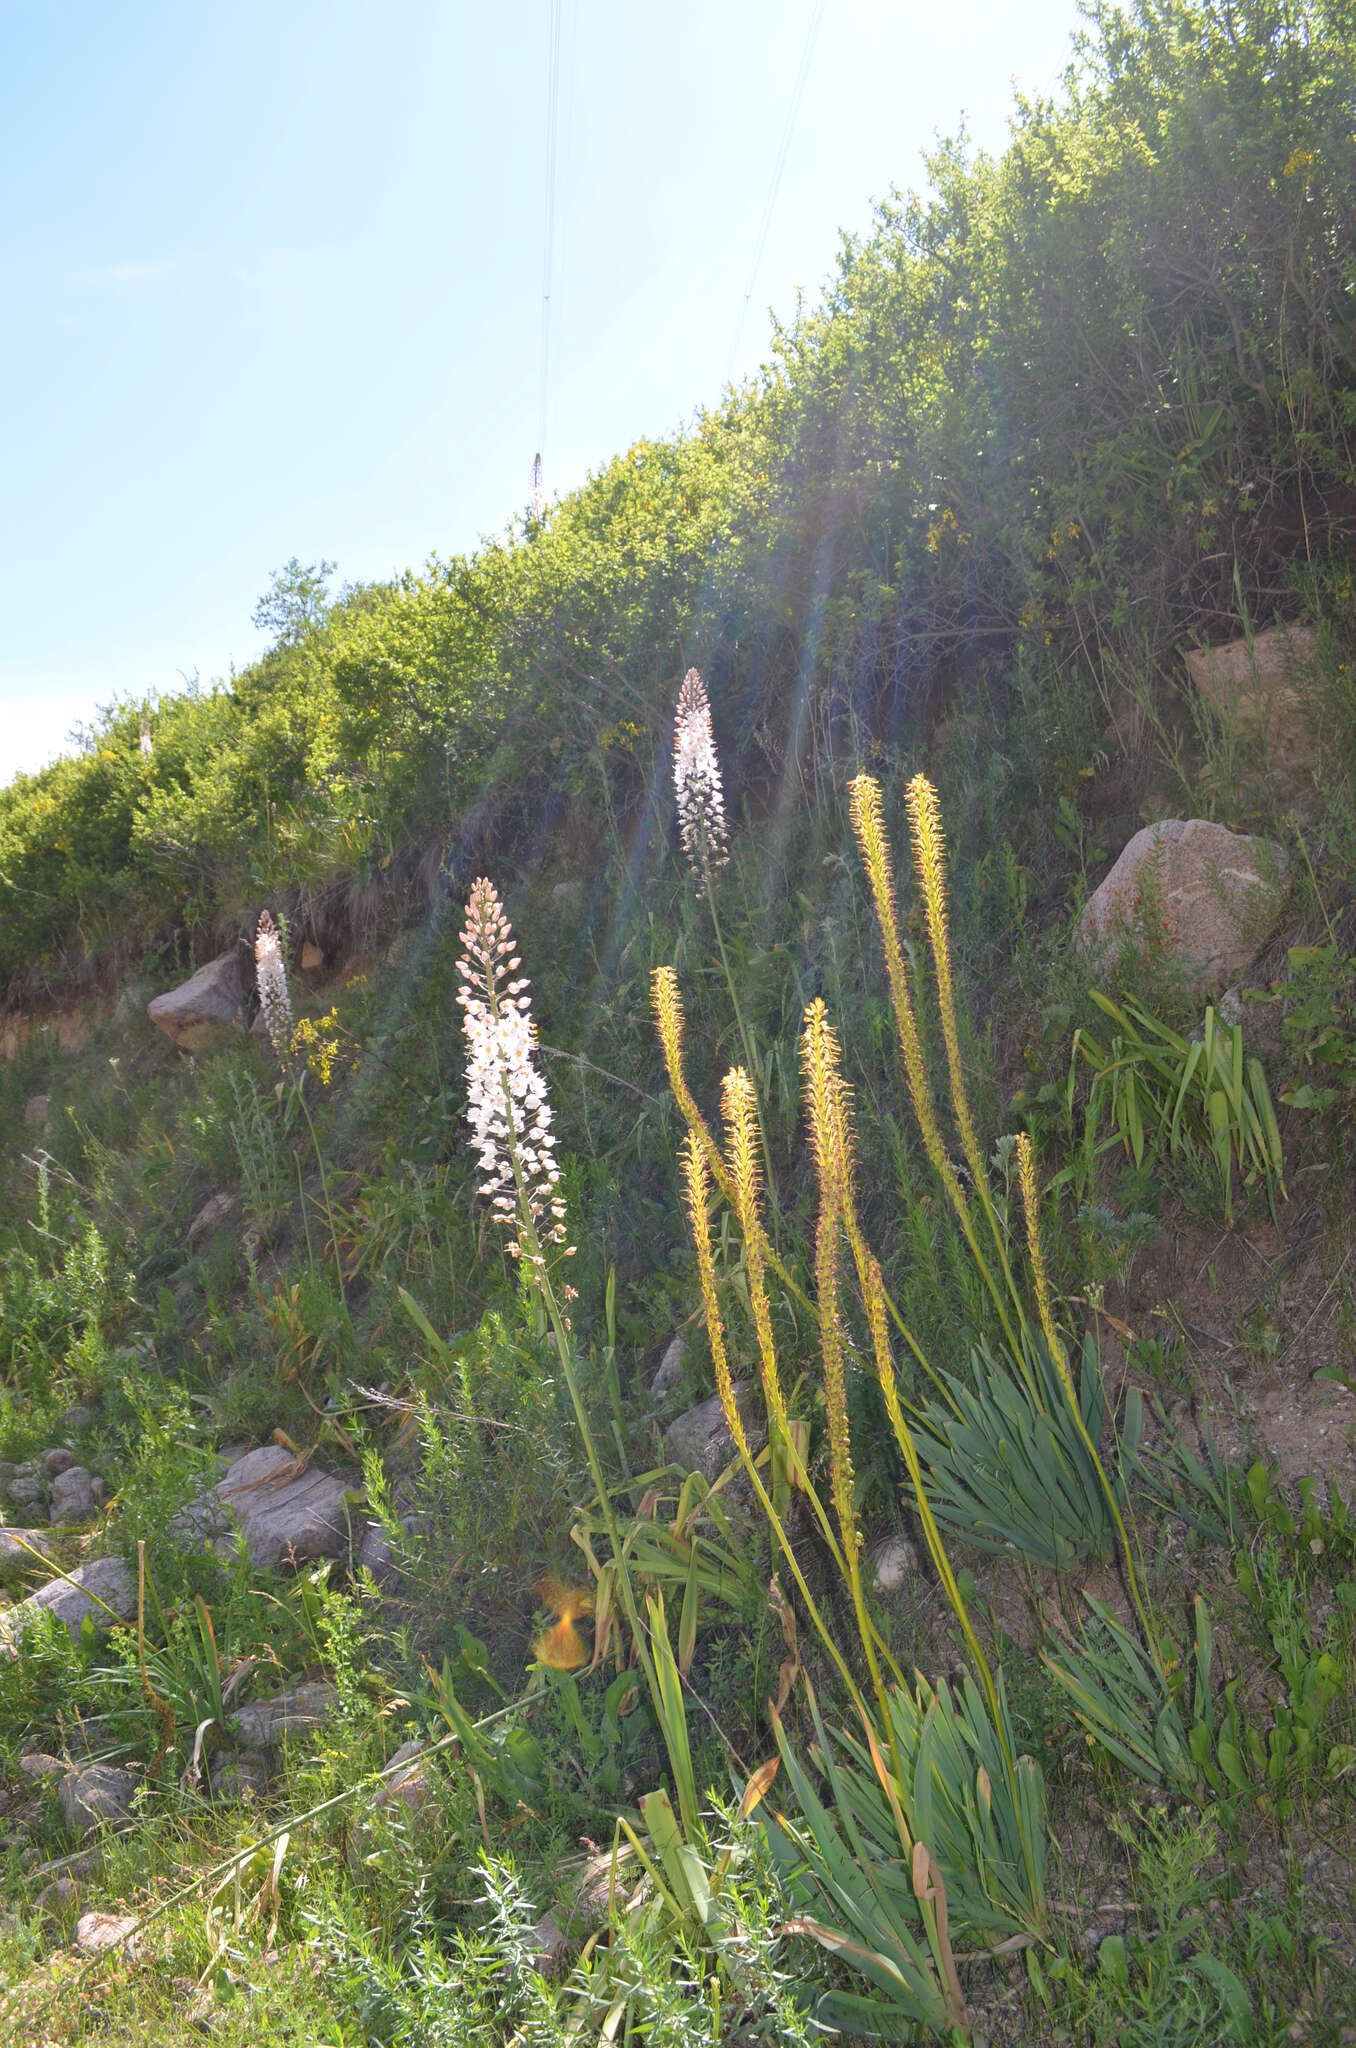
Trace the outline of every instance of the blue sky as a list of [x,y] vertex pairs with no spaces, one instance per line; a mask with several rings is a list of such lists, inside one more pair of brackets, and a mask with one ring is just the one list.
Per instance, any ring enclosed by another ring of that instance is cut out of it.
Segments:
[[[470,548],[524,505],[538,439],[549,0],[493,9],[456,0],[237,0],[229,7],[0,0],[0,256],[8,302],[0,333],[0,779],[49,758],[99,702],[224,674],[259,650],[250,615],[272,569],[293,555],[336,559],[341,576],[362,579]],[[815,0],[685,0],[683,7],[563,0],[546,473],[548,491],[567,488],[638,435],[671,431],[720,394]],[[867,227],[873,199],[922,180],[920,152],[964,117],[977,142],[1001,147],[1013,89],[1051,90],[1067,58],[1076,0],[957,0],[946,8],[825,0],[795,133],[733,369],[748,374],[766,354],[769,305],[784,315],[831,274],[840,230]]]

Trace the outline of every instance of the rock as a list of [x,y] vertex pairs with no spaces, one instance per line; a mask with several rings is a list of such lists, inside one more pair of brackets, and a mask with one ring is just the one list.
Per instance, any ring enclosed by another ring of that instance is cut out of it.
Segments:
[[92,1410],[86,1403],[77,1401],[65,1410],[58,1421],[58,1427],[69,1435],[79,1435],[90,1427],[93,1419]]
[[181,1537],[214,1543],[237,1528],[255,1565],[270,1567],[324,1557],[337,1559],[348,1555],[350,1538],[346,1496],[358,1486],[354,1474],[332,1474],[310,1465],[298,1470],[299,1460],[279,1445],[264,1445],[237,1459],[219,1483],[176,1516],[172,1527]]
[[557,1973],[565,1959],[569,1945],[552,1912],[546,1911],[537,1922],[532,1935],[535,1967],[548,1980]]
[[401,1574],[399,1560],[394,1546],[386,1531],[378,1522],[368,1522],[358,1547],[357,1560],[359,1567],[369,1573],[379,1588],[386,1591],[397,1582]]
[[140,1922],[135,1915],[116,1915],[90,1910],[82,1915],[77,1925],[74,1945],[79,1952],[86,1955],[96,1955],[124,1945],[137,1931]]
[[[712,1483],[738,1454],[723,1413],[718,1395],[713,1395],[671,1422],[663,1434],[662,1449],[667,1461],[689,1471],[699,1471]],[[757,1390],[748,1381],[735,1387],[736,1402],[744,1421],[752,1453],[757,1456],[768,1436]]]
[[325,965],[325,953],[314,941],[307,939],[302,946],[300,956],[300,970],[304,973],[313,973],[322,970]]
[[1220,1019],[1230,1026],[1238,1025],[1243,1028],[1245,1051],[1268,1057],[1278,1056],[1283,1049],[1281,1005],[1265,991],[1236,983],[1220,997],[1217,1008]]
[[9,1499],[16,1504],[26,1506],[40,1505],[45,1495],[45,1476],[37,1463],[31,1462],[10,1467],[4,1477],[4,1490]]
[[228,1717],[230,1734],[245,1750],[262,1751],[282,1746],[284,1742],[298,1739],[312,1732],[331,1716],[338,1706],[338,1692],[330,1681],[308,1681],[288,1689],[266,1700],[249,1704]]
[[371,1805],[374,1809],[399,1805],[412,1815],[429,1802],[434,1790],[424,1752],[425,1745],[418,1739],[412,1739],[401,1745],[390,1759],[388,1768],[398,1765],[408,1766],[382,1780],[373,1794]]
[[1188,650],[1184,659],[1198,695],[1245,739],[1264,743],[1270,768],[1283,780],[1300,780],[1316,761],[1315,737],[1308,722],[1309,681],[1318,653],[1314,631],[1306,626],[1289,625],[1269,629],[1218,647]]
[[1212,993],[1240,975],[1254,959],[1277,922],[1283,905],[1288,861],[1284,849],[1266,841],[1236,834],[1205,820],[1165,820],[1137,831],[1085,907],[1079,933],[1085,947],[1096,954],[1127,940],[1166,955],[1196,994]]
[[872,1554],[871,1561],[877,1589],[887,1593],[900,1592],[919,1582],[921,1568],[917,1550],[909,1538],[902,1534],[896,1534],[880,1544]]
[[585,893],[583,883],[577,879],[568,879],[555,884],[551,891],[551,901],[558,911],[574,914],[580,911],[584,903]]
[[68,1578],[57,1579],[13,1607],[3,1616],[3,1633],[12,1642],[28,1621],[41,1610],[52,1614],[68,1628],[73,1640],[78,1640],[85,1616],[91,1616],[96,1630],[106,1629],[114,1619],[129,1620],[136,1609],[135,1585],[124,1562],[118,1557],[106,1557],[78,1567]]
[[40,1133],[46,1130],[50,1119],[50,1096],[39,1093],[29,1097],[24,1105],[23,1118],[25,1130],[31,1133]]
[[665,1349],[651,1383],[651,1393],[657,1396],[666,1395],[682,1383],[685,1355],[685,1344],[682,1335],[675,1335]]
[[207,963],[179,986],[152,999],[147,1006],[148,1018],[178,1044],[188,1051],[202,1050],[216,1043],[239,1024],[243,991],[238,951],[233,950]]
[[58,1796],[68,1827],[81,1833],[90,1833],[106,1823],[116,1822],[128,1815],[139,1781],[132,1773],[107,1764],[91,1764],[79,1770],[68,1771],[58,1786]]
[[243,1748],[227,1748],[214,1756],[208,1767],[209,1784],[214,1798],[230,1803],[239,1803],[249,1797],[262,1798],[267,1792],[270,1774],[266,1755],[261,1749]]
[[82,1466],[72,1465],[59,1473],[52,1483],[48,1516],[53,1524],[83,1522],[93,1513],[96,1504],[95,1483],[92,1474]]
[[42,1454],[42,1464],[50,1477],[55,1477],[71,1468],[76,1463],[74,1455],[69,1449],[62,1447],[53,1447]]
[[52,1776],[64,1776],[69,1767],[62,1760],[41,1751],[27,1753],[19,1758],[18,1769],[26,1777],[35,1783]]
[[[0,1528],[0,1564],[14,1563],[30,1565],[38,1561],[51,1562],[46,1535],[38,1530],[22,1527]],[[32,1555],[35,1550],[38,1554],[37,1559]]]
[[187,1236],[187,1242],[190,1249],[201,1238],[214,1232],[230,1218],[237,1206],[237,1197],[229,1191],[221,1190],[211,1195],[198,1211],[190,1224]]
[[38,1894],[35,1902],[36,1908],[58,1919],[64,1919],[77,1899],[78,1889],[76,1880],[68,1873],[63,1873],[57,1877]]

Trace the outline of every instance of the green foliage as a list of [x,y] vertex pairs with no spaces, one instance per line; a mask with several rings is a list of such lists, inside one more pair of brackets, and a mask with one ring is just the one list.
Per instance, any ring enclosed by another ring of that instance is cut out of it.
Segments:
[[[0,980],[18,994],[36,971],[67,974],[77,953],[180,956],[185,936],[226,929],[267,895],[347,903],[359,926],[415,891],[419,852],[480,801],[483,830],[534,833],[552,798],[586,796],[613,828],[638,810],[665,742],[673,680],[700,650],[749,778],[798,758],[811,792],[823,793],[841,734],[896,734],[980,652],[981,694],[1045,693],[1046,728],[1070,736],[1069,674],[1087,656],[1118,732],[1127,666],[1152,669],[1202,613],[1269,613],[1292,557],[1316,562],[1341,532],[1341,490],[1352,463],[1350,20],[1339,0],[1111,4],[1097,4],[1061,95],[1020,105],[1008,149],[995,160],[945,141],[928,162],[929,194],[890,199],[869,236],[845,241],[831,292],[778,332],[765,374],[672,441],[639,441],[553,509],[461,559],[328,598],[329,563],[285,565],[257,613],[276,645],[232,683],[108,710],[77,755],[0,792]],[[1028,855],[999,851],[982,881],[994,915],[1017,927],[1029,916]],[[1042,749],[1046,808],[1074,795],[1068,738]],[[139,747],[148,709],[154,749]]]
[[[1062,1571],[1088,1557],[1111,1558],[1118,1537],[1101,1482],[1082,1435],[1074,1425],[1044,1338],[1028,1334],[1024,1343],[1024,1368],[997,1360],[985,1345],[975,1348],[969,1382],[949,1380],[950,1406],[930,1400],[914,1431],[936,1517],[962,1540],[992,1554],[1021,1557]],[[1084,1336],[1078,1396],[1087,1440],[1101,1446],[1107,1398],[1094,1333]],[[1123,1499],[1135,1473],[1141,1418],[1139,1396],[1132,1388],[1108,1470]]]
[[1137,1168],[1150,1167],[1164,1154],[1214,1162],[1226,1222],[1232,1219],[1233,1172],[1236,1166],[1246,1186],[1261,1181],[1274,1215],[1276,1196],[1285,1194],[1281,1138],[1261,1061],[1244,1054],[1242,1026],[1221,1024],[1212,1005],[1206,1006],[1201,1037],[1188,1041],[1134,1001],[1116,1004],[1095,989],[1090,996],[1117,1028],[1108,1048],[1082,1027],[1074,1035],[1066,1102],[1071,1125],[1080,1059],[1093,1075],[1084,1110],[1082,1136],[1074,1162],[1061,1178],[1072,1180],[1081,1194],[1092,1189],[1098,1153],[1118,1143]]

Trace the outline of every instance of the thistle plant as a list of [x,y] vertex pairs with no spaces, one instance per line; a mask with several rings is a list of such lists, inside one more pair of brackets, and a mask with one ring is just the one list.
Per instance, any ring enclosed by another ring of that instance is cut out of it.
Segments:
[[[728,862],[728,837],[721,780],[708,694],[696,667],[688,669],[679,692],[675,716],[674,780],[682,846],[695,881],[697,898],[707,903],[750,1078],[760,1071],[726,947],[713,883],[715,873]],[[759,1126],[769,1197],[776,1229],[780,1215],[766,1134],[760,1117]]]

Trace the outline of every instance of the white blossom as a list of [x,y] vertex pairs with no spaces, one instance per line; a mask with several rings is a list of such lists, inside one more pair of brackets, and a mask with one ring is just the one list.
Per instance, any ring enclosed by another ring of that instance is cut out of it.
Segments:
[[687,671],[678,698],[675,723],[674,776],[682,844],[700,890],[709,884],[712,871],[727,862],[727,834],[723,796],[708,697],[697,669]]
[[564,1244],[565,1214],[545,1082],[536,1061],[537,1036],[512,932],[493,884],[481,877],[472,887],[462,936],[460,1001],[467,1048],[467,1115],[481,1171],[480,1190],[497,1218],[512,1234],[510,1249],[518,1256],[530,1248],[524,1243],[524,1210],[541,1244]]
[[260,916],[255,939],[256,984],[265,1028],[280,1064],[286,1065],[290,1057],[294,1018],[280,935],[271,915],[266,909]]

